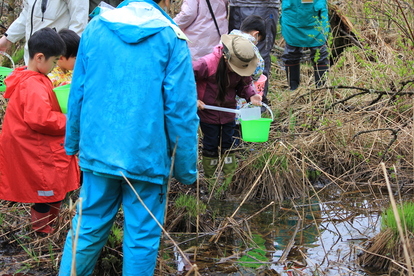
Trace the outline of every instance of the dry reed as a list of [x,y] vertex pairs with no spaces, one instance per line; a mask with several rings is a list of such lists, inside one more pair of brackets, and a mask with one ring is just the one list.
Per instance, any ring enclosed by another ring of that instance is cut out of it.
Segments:
[[[277,39],[275,46],[276,60],[273,61],[269,92],[271,107],[276,117],[272,125],[269,141],[263,144],[245,143],[238,152],[239,166],[234,180],[227,191],[219,195],[221,199],[225,199],[281,203],[288,199],[307,197],[312,192],[317,193],[313,185],[319,182],[327,187],[336,186],[342,193],[342,200],[347,201],[346,195],[363,190],[371,192],[371,199],[386,200],[382,195],[388,192],[381,162],[385,164],[392,193],[413,193],[413,111],[414,77],[412,46],[407,35],[411,30],[400,30],[391,18],[386,18],[379,12],[366,17],[365,1],[343,1],[338,6],[352,23],[363,48],[348,45],[330,69],[326,88],[313,89],[313,69],[308,63],[304,63],[301,70],[302,83],[298,90],[292,92],[287,89],[287,82],[280,58],[280,49],[283,45],[283,39]],[[0,236],[3,245],[13,252],[19,252],[16,258],[35,268],[40,263],[43,268],[47,268],[50,272],[42,275],[52,275],[56,270],[62,245],[68,229],[71,212],[64,207],[59,231],[51,236],[40,238],[30,231],[28,204],[12,204],[2,201],[0,206],[3,219]],[[224,222],[215,219],[210,211],[194,220],[188,222],[186,216],[173,206],[173,200],[181,193],[195,193],[175,182],[171,186],[169,207],[165,226],[168,231],[200,231],[207,235],[212,233],[229,239],[235,234],[246,242],[250,241],[250,227],[236,211]],[[400,271],[404,263],[401,247],[395,246],[391,255],[387,255],[387,244],[383,244],[391,234],[386,231],[372,239],[365,251],[384,256],[374,267],[381,269],[391,266],[393,271]],[[159,258],[163,271],[158,270],[156,275],[168,275],[177,272],[167,259]],[[364,253],[360,259],[362,265],[369,263],[375,256]],[[0,96],[0,118],[4,112],[6,101]],[[173,14],[178,13],[181,1],[176,1],[172,7]],[[209,191],[202,180],[196,192]],[[382,1],[385,9],[397,1]],[[400,10],[409,11],[410,7],[394,7],[393,11]],[[350,210],[350,217],[359,211],[356,205],[355,210]],[[199,244],[197,258],[202,258]],[[413,240],[411,235],[407,238],[412,246]],[[404,18],[396,17],[397,22],[403,22]],[[22,253],[21,248],[29,248],[27,252]],[[373,11],[381,9],[378,5]],[[207,196],[200,194],[202,199]],[[284,258],[289,255],[287,250]]]

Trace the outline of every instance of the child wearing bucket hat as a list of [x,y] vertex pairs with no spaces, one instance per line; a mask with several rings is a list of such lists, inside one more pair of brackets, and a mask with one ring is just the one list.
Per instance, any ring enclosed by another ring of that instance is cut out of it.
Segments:
[[[238,35],[247,38],[252,44],[254,50],[258,59],[257,67],[252,75],[253,83],[256,90],[259,94],[263,95],[263,89],[259,89],[258,85],[262,79],[267,78],[263,73],[265,64],[263,59],[256,45],[262,41],[266,38],[266,23],[264,19],[260,16],[256,15],[250,15],[243,20],[239,29],[241,30],[235,29],[230,32],[231,35]],[[236,116],[236,121],[235,130],[234,134],[235,138],[234,142],[235,146],[239,146],[241,141],[240,138],[241,137],[240,116],[238,113]],[[237,104],[237,109],[242,108],[248,102],[243,98],[236,96]]]
[[257,81],[261,76],[263,72],[264,68],[264,61],[257,47],[257,44],[262,41],[266,38],[266,24],[265,20],[261,17],[257,15],[250,15],[244,19],[239,29],[241,30],[235,29],[230,32],[230,35],[238,35],[247,38],[252,44],[254,50],[258,59],[257,67],[256,68],[252,75],[253,81]]
[[53,92],[53,86],[47,75],[55,65],[60,56],[65,50],[65,43],[56,32],[50,28],[43,28],[33,34],[28,42],[30,60],[28,65],[17,68],[5,80],[7,87],[4,96],[9,100],[0,137],[0,199],[9,201],[25,203],[34,203],[30,210],[32,229],[37,232],[50,233],[54,230],[51,226],[57,219],[62,201],[68,192],[79,188],[79,170],[76,157],[67,155],[63,146],[66,127],[66,116],[62,114],[57,100]]
[[251,76],[256,69],[258,60],[251,42],[242,36],[225,34],[221,36],[222,45],[216,46],[211,54],[205,56],[193,62],[193,66],[197,85],[200,126],[203,133],[203,138],[202,163],[204,170],[204,176],[209,180],[213,179],[215,171],[218,167],[222,167],[225,178],[224,185],[228,185],[231,182],[237,166],[234,153],[230,153],[233,143],[233,138],[235,122],[235,114],[224,112],[204,109],[204,104],[229,108],[236,108],[236,95],[243,98],[247,99],[255,105],[261,105],[262,97],[256,93],[252,85],[252,80]]

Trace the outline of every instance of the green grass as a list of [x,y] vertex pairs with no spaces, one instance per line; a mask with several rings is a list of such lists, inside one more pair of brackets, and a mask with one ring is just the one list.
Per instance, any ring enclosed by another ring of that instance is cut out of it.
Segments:
[[[414,202],[404,202],[403,204],[398,206],[398,213],[402,223],[404,229],[404,225],[407,230],[408,231],[413,233],[414,231]],[[391,229],[397,234],[398,234],[398,229],[394,211],[393,211],[392,207],[389,207],[382,213],[381,218],[382,218],[381,225],[382,229],[390,228]]]
[[175,204],[177,208],[182,208],[186,210],[188,215],[191,217],[196,217],[198,213],[203,215],[206,211],[207,207],[204,203],[200,202],[197,209],[197,200],[193,195],[189,195],[183,194],[176,199]]
[[118,226],[117,224],[113,224],[112,229],[111,227],[111,232],[108,238],[108,246],[111,246],[109,247],[114,248],[121,244],[122,244],[123,238],[123,231],[122,227]]
[[[287,157],[283,155],[282,156],[278,156],[273,153],[267,151],[263,151],[261,156],[256,159],[253,163],[252,166],[257,169],[261,169],[268,163],[269,169],[275,172],[276,171],[278,170],[285,171],[288,169],[289,165]],[[268,161],[268,159],[272,159],[269,162]]]

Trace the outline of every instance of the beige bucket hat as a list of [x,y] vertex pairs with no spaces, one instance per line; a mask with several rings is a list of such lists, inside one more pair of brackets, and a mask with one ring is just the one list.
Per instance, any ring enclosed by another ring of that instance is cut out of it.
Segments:
[[258,59],[254,50],[251,42],[247,39],[241,36],[235,35],[230,35],[226,34],[221,36],[221,40],[224,47],[224,53],[232,70],[241,76],[249,76],[253,74],[256,68],[258,63]]

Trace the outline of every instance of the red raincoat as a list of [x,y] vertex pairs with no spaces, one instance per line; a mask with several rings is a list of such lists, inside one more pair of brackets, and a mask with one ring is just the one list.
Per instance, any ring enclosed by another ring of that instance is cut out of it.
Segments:
[[9,99],[0,137],[0,199],[11,201],[29,203],[46,203],[59,201],[64,199],[67,192],[77,189],[79,185],[79,168],[75,156],[66,155],[63,144],[64,140],[66,121],[66,117],[60,110],[51,82],[48,77],[40,73],[28,70],[27,67],[19,67],[5,81],[7,87],[4,97]]

